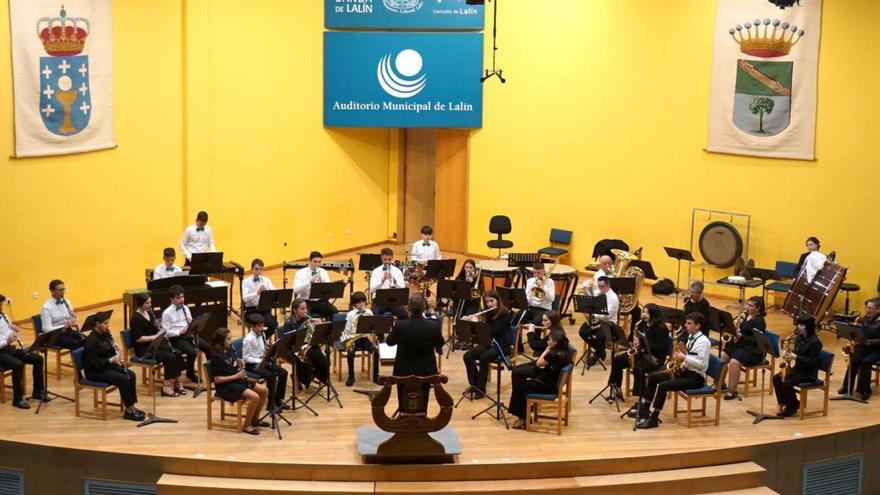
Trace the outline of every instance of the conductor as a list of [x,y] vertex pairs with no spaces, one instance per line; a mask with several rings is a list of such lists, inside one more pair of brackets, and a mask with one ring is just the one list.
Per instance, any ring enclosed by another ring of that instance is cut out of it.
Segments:
[[[436,355],[441,354],[444,343],[440,322],[435,318],[425,318],[426,302],[424,296],[417,294],[410,296],[407,308],[410,318],[397,321],[386,339],[386,345],[398,347],[393,369],[393,376],[403,377],[412,375],[419,376],[430,376],[438,373]],[[427,410],[428,395],[430,386],[426,383],[422,400],[422,406]],[[398,394],[400,404],[404,403],[403,390],[399,385]]]

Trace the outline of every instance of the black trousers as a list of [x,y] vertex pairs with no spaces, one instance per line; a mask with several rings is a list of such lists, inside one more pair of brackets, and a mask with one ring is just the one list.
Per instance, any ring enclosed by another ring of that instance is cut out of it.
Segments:
[[794,373],[789,375],[784,381],[779,374],[773,375],[773,384],[778,404],[783,406],[788,410],[794,411],[800,409],[800,405],[796,392],[794,388],[797,384],[814,381],[815,377],[800,375]]
[[389,314],[396,316],[398,320],[400,320],[408,318],[408,313],[403,305],[381,307],[373,305],[371,309],[374,315],[379,316]]
[[[195,364],[198,354],[197,348],[193,345],[193,339],[189,337],[173,337],[169,339],[172,346],[180,351],[185,355],[187,375],[190,376],[195,372]],[[209,344],[203,339],[198,336],[198,350],[199,350],[209,356],[212,354]]]
[[539,380],[533,379],[537,365],[530,363],[513,368],[511,375],[511,383],[512,387],[510,399],[508,406],[509,412],[521,419],[524,419],[526,415],[526,399],[527,395],[535,393],[556,393],[556,384],[545,384]]
[[485,393],[490,369],[490,364],[495,362],[498,356],[494,347],[489,346],[478,345],[465,353],[463,357],[469,385],[473,386]]
[[583,323],[579,330],[579,335],[589,346],[600,360],[604,360],[606,356],[606,344],[607,340],[604,332],[600,326],[593,327],[588,323]]
[[252,314],[258,314],[262,316],[264,320],[266,328],[270,330],[271,334],[275,334],[278,324],[277,320],[271,311],[259,311],[254,307],[245,307],[245,318]]
[[247,371],[256,374],[267,382],[268,390],[268,394],[267,409],[271,409],[272,406],[279,406],[283,404],[288,380],[288,373],[282,366],[269,363],[263,368],[258,368],[256,364],[246,364]]
[[137,396],[136,389],[137,381],[135,373],[130,370],[125,370],[119,367],[114,366],[98,371],[90,371],[88,370],[84,373],[89,380],[115,385],[118,389],[125,407],[132,407],[137,401]]
[[76,349],[84,346],[84,339],[81,333],[71,329],[62,330],[62,331],[56,343],[59,346],[65,349]]
[[327,300],[319,300],[317,301],[307,301],[308,312],[314,317],[319,316],[331,322],[333,318],[338,312],[338,309]]
[[13,374],[13,398],[14,402],[22,401],[24,392],[23,387],[24,368],[25,364],[32,364],[33,390],[32,395],[38,397],[42,395],[44,391],[43,376],[43,361],[42,356],[36,353],[27,353],[20,349],[13,349],[8,346],[0,350],[0,369],[11,370]]
[[653,402],[655,411],[658,411],[662,409],[665,403],[667,392],[676,391],[680,391],[702,387],[705,382],[705,378],[699,374],[690,370],[684,370],[679,377],[673,379],[670,373],[665,370],[659,370],[649,374],[646,392],[643,397],[649,403]]
[[[880,350],[869,349],[862,346],[858,346],[850,359],[850,365],[844,377],[843,387],[851,387],[854,392],[870,396],[871,394],[871,382],[870,382],[872,366],[880,360]],[[857,376],[857,381],[852,378]]]
[[306,360],[304,361],[296,357],[296,368],[298,380],[303,386],[308,386],[315,377],[321,382],[325,383],[329,380],[329,370],[330,364],[328,359],[319,346],[311,346],[306,353]]
[[154,351],[151,358],[163,365],[163,376],[165,380],[174,380],[180,377],[185,365],[185,361],[182,355],[167,348],[164,345]]
[[[365,351],[373,354],[372,365],[372,376],[374,380],[378,377],[379,371],[379,364],[378,347],[371,342],[367,337],[358,337],[354,342],[349,352],[347,353],[346,358],[348,369],[348,376],[354,378],[354,369],[355,351]],[[340,342],[336,342],[336,347],[339,351],[343,351],[346,347]]]
[[[644,359],[640,357],[635,360],[635,365],[633,371],[634,378],[633,387],[633,395],[640,396],[643,392],[647,373],[654,371],[660,367],[659,365],[652,366]],[[622,386],[624,370],[630,368],[629,357],[625,352],[621,352],[612,359],[611,368],[608,381],[608,385]]]

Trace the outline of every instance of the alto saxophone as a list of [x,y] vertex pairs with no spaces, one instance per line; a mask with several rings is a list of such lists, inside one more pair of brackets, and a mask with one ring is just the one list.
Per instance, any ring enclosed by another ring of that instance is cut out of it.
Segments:
[[306,315],[307,318],[304,324],[306,334],[303,345],[297,354],[300,360],[304,362],[308,361],[307,352],[311,346],[311,342],[315,329],[311,316],[307,312]]
[[340,340],[344,347],[345,352],[350,352],[351,348],[357,340],[357,327],[359,319],[366,312],[364,311],[356,314],[352,322],[351,327],[351,332],[344,332]]
[[[783,349],[782,354],[784,357],[785,353],[793,351],[793,345],[795,338],[794,334],[792,336],[782,339],[783,345]],[[791,367],[784,359],[779,366],[780,372],[780,378],[784,381],[787,377],[789,371]]]

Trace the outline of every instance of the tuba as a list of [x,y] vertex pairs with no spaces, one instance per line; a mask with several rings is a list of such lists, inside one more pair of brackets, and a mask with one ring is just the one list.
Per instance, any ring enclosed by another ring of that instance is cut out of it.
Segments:
[[641,268],[633,266],[629,266],[630,262],[638,258],[641,252],[641,248],[634,253],[617,249],[610,250],[615,257],[615,262],[608,276],[615,277],[634,277],[636,286],[636,294],[619,295],[619,314],[630,313],[638,304],[639,296],[639,291],[644,281],[645,273]]

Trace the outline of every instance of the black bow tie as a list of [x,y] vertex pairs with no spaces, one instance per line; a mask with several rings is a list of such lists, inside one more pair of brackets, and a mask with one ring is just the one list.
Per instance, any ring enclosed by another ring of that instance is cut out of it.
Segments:
[[431,245],[429,241],[424,241],[423,244],[423,246],[428,247]]
[[206,230],[202,227],[200,227],[195,230],[198,232],[200,232]]

